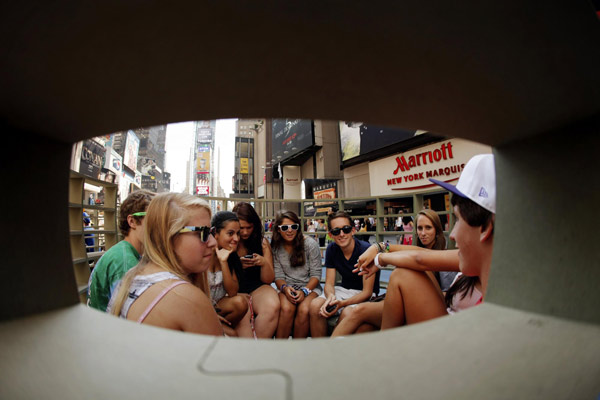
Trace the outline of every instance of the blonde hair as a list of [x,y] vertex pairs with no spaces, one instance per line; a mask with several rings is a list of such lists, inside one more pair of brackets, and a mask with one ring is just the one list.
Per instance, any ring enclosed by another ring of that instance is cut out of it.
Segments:
[[199,209],[205,209],[211,218],[211,210],[207,202],[197,197],[184,193],[163,193],[154,197],[148,207],[144,223],[144,250],[141,262],[125,274],[121,282],[110,313],[118,316],[128,293],[129,288],[134,278],[146,264],[152,263],[167,271],[172,273],[184,280],[191,282],[200,288],[208,297],[210,294],[205,271],[200,274],[188,275],[183,268],[175,252],[174,245],[174,239],[179,232],[188,222],[191,218],[193,213]]

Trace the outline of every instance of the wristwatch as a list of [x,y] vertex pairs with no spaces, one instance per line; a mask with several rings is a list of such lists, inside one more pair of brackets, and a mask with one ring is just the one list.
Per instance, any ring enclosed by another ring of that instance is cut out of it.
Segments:
[[301,291],[305,294],[303,295],[308,296],[311,292],[312,294],[312,290],[309,289],[305,287],[303,287],[302,289],[301,287]]

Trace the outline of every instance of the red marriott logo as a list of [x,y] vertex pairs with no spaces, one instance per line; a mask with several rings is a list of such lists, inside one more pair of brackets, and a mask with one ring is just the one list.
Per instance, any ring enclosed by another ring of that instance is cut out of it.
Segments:
[[452,143],[448,142],[441,145],[440,149],[436,149],[432,151],[428,151],[410,156],[407,161],[404,156],[396,157],[397,166],[394,172],[394,176],[400,171],[404,172],[409,170],[414,167],[449,159],[453,158],[452,147]]

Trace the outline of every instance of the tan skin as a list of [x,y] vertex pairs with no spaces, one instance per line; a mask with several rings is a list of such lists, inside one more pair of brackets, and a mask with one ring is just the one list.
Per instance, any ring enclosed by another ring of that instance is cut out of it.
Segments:
[[223,285],[227,295],[218,301],[216,306],[218,314],[222,317],[221,322],[225,324],[224,329],[229,336],[240,336],[251,337],[251,332],[249,333],[244,327],[249,324],[249,320],[239,328],[238,326],[243,317],[249,319],[248,308],[248,303],[246,297],[238,294],[239,285],[237,276],[230,271],[227,261],[231,253],[236,250],[239,242],[239,237],[240,225],[238,221],[227,221],[220,231],[214,233],[217,244],[210,269],[214,273],[222,270],[223,280]]
[[272,338],[277,327],[280,305],[277,293],[270,285],[274,281],[273,259],[271,249],[267,240],[263,239],[262,247],[263,255],[254,253],[250,260],[243,257],[248,254],[248,249],[244,246],[244,241],[249,239],[255,226],[244,220],[240,219],[240,241],[236,251],[242,263],[242,267],[246,268],[254,266],[260,266],[261,270],[260,274],[261,280],[264,284],[250,293],[252,297],[253,306],[253,310],[255,314],[255,329],[258,338]]
[[[357,333],[373,331],[380,329],[384,310],[384,301],[373,303],[363,303],[355,307],[346,309],[342,313],[342,317],[332,334],[332,337],[345,336]],[[430,249],[435,245],[436,239],[436,230],[433,223],[427,216],[419,215],[417,222],[417,233],[421,242],[426,248]]]
[[[380,264],[391,264],[399,267],[392,273],[384,306],[381,329],[387,329],[406,324],[416,323],[438,317],[447,314],[444,302],[439,290],[423,271],[460,271],[469,276],[475,276],[479,278],[478,288],[485,296],[493,246],[493,222],[483,227],[470,227],[461,216],[457,205],[453,210],[456,217],[456,223],[450,235],[451,239],[455,240],[459,249],[440,251],[423,249],[415,251],[411,250],[380,254],[379,259]],[[370,249],[359,258],[355,272],[368,276],[375,273],[377,269],[372,262],[376,251]]]
[[[174,288],[163,297],[150,312],[143,323],[166,328],[188,332],[219,336],[223,336],[223,330],[221,324],[208,296],[199,288],[192,284],[183,284]],[[210,266],[216,241],[211,235],[205,244],[195,232],[179,233],[172,239],[176,255],[180,260],[181,265],[187,274],[190,281],[194,281],[196,275],[206,271]],[[152,285],[131,305],[127,319],[136,321],[161,291],[177,280],[165,280]],[[197,208],[186,225],[199,226],[210,226],[210,214],[205,208]],[[165,269],[152,263],[147,263],[140,271],[141,276],[165,271]]]
[[[276,333],[276,338],[288,338],[293,328],[293,338],[307,338],[309,331],[309,307],[311,303],[317,296],[316,292],[311,292],[306,298],[302,290],[296,290],[290,286],[286,286],[278,295],[280,300],[281,307],[279,317],[279,321]],[[293,252],[293,241],[298,234],[297,230],[288,229],[287,231],[280,233],[284,241],[283,247],[290,256]],[[306,286],[307,289],[314,290],[321,280],[312,276]],[[287,218],[283,218],[281,224],[286,226],[297,223]],[[284,279],[276,279],[277,288],[287,283]]]
[[[325,299],[318,297],[310,304],[310,324],[312,337],[324,337],[327,332],[327,319],[335,314],[339,308],[361,303],[366,301],[372,296],[375,280],[375,276],[363,276],[363,290],[359,293],[345,300],[338,300],[335,296],[335,284],[336,272],[334,268],[327,268],[326,275],[326,280],[324,289]],[[353,237],[355,233],[355,229],[352,222],[345,218],[341,217],[332,220],[330,229],[341,228],[347,225],[354,227],[350,233],[346,234],[342,230],[338,236],[332,236],[334,240],[340,247],[345,258],[349,261],[354,250],[355,242]],[[325,307],[333,304],[335,308],[328,312]]]

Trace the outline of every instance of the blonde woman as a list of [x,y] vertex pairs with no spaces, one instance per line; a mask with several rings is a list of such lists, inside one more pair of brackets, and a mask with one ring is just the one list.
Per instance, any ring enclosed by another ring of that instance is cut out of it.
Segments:
[[145,219],[144,254],[140,263],[126,274],[109,303],[108,312],[126,319],[146,324],[177,330],[219,336],[223,334],[223,329],[209,297],[205,272],[211,264],[216,242],[211,233],[211,212],[207,203],[199,198],[183,193],[165,193],[156,196],[149,205]]

